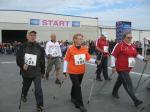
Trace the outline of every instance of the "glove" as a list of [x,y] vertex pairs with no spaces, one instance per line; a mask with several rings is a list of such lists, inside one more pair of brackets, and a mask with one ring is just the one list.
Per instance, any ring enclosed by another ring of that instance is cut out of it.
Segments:
[[143,61],[146,62],[150,59],[147,58],[144,58]]

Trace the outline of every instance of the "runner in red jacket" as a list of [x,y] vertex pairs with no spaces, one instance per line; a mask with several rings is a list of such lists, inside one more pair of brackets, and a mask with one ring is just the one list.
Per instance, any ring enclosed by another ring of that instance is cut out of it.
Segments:
[[97,74],[96,79],[98,81],[102,81],[101,77],[101,73],[103,70],[103,75],[105,80],[111,80],[108,76],[108,63],[109,49],[108,51],[109,47],[109,44],[107,40],[105,39],[108,37],[107,33],[105,33],[103,32],[101,36],[96,42],[96,48],[98,52],[97,56],[97,60],[101,61],[100,62],[100,64],[97,64],[97,68],[96,73]]
[[135,58],[137,58],[144,61],[148,61],[143,56],[139,55],[134,45],[132,43],[131,45],[132,37],[132,36],[130,32],[126,33],[125,33],[123,37],[123,41],[117,44],[116,45],[113,50],[112,53],[111,60],[112,72],[114,73],[116,70],[118,73],[118,78],[113,89],[112,95],[116,98],[119,98],[118,93],[118,91],[121,85],[123,84],[124,87],[127,92],[134,102],[135,106],[137,106],[143,103],[143,102],[138,99],[137,98],[135,95],[133,88],[131,79],[129,75],[129,74],[131,70],[135,65]]

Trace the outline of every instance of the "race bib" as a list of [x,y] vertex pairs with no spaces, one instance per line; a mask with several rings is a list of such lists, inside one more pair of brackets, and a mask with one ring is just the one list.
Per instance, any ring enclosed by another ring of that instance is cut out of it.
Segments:
[[85,54],[80,54],[78,55],[74,55],[75,65],[81,65],[85,64],[85,57],[86,59]]
[[108,46],[104,46],[104,52],[107,53],[108,53]]
[[30,54],[26,53],[25,56],[25,64],[32,66],[36,66],[37,59],[37,55]]
[[56,47],[52,47],[51,49],[51,53],[50,53],[53,57],[57,57],[59,53],[58,52],[58,48]]
[[135,67],[135,58],[131,57],[129,58],[128,59],[128,67]]

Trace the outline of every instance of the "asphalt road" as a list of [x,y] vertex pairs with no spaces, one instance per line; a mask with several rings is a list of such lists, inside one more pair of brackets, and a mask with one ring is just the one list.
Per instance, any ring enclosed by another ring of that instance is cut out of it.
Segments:
[[[142,85],[139,88],[136,93],[139,99],[143,100],[144,102],[142,105],[136,108],[128,95],[125,91],[123,87],[121,87],[119,91],[120,99],[114,99],[111,95],[112,89],[114,84],[116,80],[117,74],[114,74],[111,81],[107,83],[105,87],[100,91],[101,86],[105,83],[105,81],[101,82],[96,82],[94,87],[93,92],[91,99],[90,104],[87,104],[88,98],[90,91],[92,83],[93,84],[95,76],[95,72],[96,68],[94,65],[87,65],[87,70],[82,83],[82,90],[85,107],[88,109],[88,112],[137,112],[143,107],[149,104],[150,102],[150,91],[145,88],[150,80],[146,82]],[[0,112],[19,112],[18,106],[21,92],[22,82],[22,78],[19,74],[19,69],[16,65],[15,60],[15,56],[11,55],[0,55]],[[75,106],[71,103],[70,99],[70,96],[71,82],[69,78],[65,81],[61,88],[57,85],[55,83],[55,74],[53,73],[54,69],[50,74],[50,78],[49,81],[43,80],[42,81],[42,85],[44,97],[45,111],[48,112],[81,112],[77,109],[73,107]],[[27,103],[22,103],[22,105],[21,112],[36,112],[35,100],[34,91],[31,90],[34,88],[33,84],[29,91],[28,95],[28,99]],[[133,72],[131,75],[133,82],[134,87],[136,86],[137,82],[140,77],[141,76],[137,74],[140,74],[143,68],[144,64],[143,62],[137,60],[137,62],[136,66],[133,70]],[[145,71],[145,75],[143,76],[142,81],[147,78],[150,73],[150,60]],[[150,106],[146,107],[142,112],[150,112]],[[110,71],[109,69],[109,74],[111,74]],[[55,95],[55,100],[54,98]]]

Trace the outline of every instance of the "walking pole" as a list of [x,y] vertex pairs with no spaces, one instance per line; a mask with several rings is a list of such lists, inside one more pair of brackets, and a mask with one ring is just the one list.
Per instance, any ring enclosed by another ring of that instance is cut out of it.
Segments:
[[[87,104],[91,103],[90,102],[93,91],[96,81],[96,79],[93,79],[93,83],[91,87],[90,94],[88,98]],[[102,52],[100,59],[100,61],[101,61],[103,57],[103,53]],[[98,69],[97,67],[96,74]],[[99,54],[98,53],[98,55],[99,55]],[[97,58],[97,60],[98,60],[98,59]],[[100,63],[100,64],[101,64],[102,63]]]
[[20,100],[19,107],[19,111],[21,112],[21,108],[22,98],[22,90],[21,92]]
[[144,110],[148,107],[150,106],[150,104],[149,104],[145,106],[138,110],[140,111],[137,112],[142,112]]
[[145,81],[146,82],[150,77],[149,75],[142,83],[141,81],[141,85],[143,85]]
[[93,79],[93,83],[91,87],[90,94],[88,99],[87,104],[89,104],[91,99],[92,94],[96,81],[96,79]]
[[143,76],[145,70],[147,66],[148,60],[145,64],[141,74],[140,78],[137,83],[137,85],[135,89],[135,92],[137,90],[140,85],[141,80]]
[[60,88],[62,88],[62,86],[65,80],[63,78],[63,80],[60,85]]

